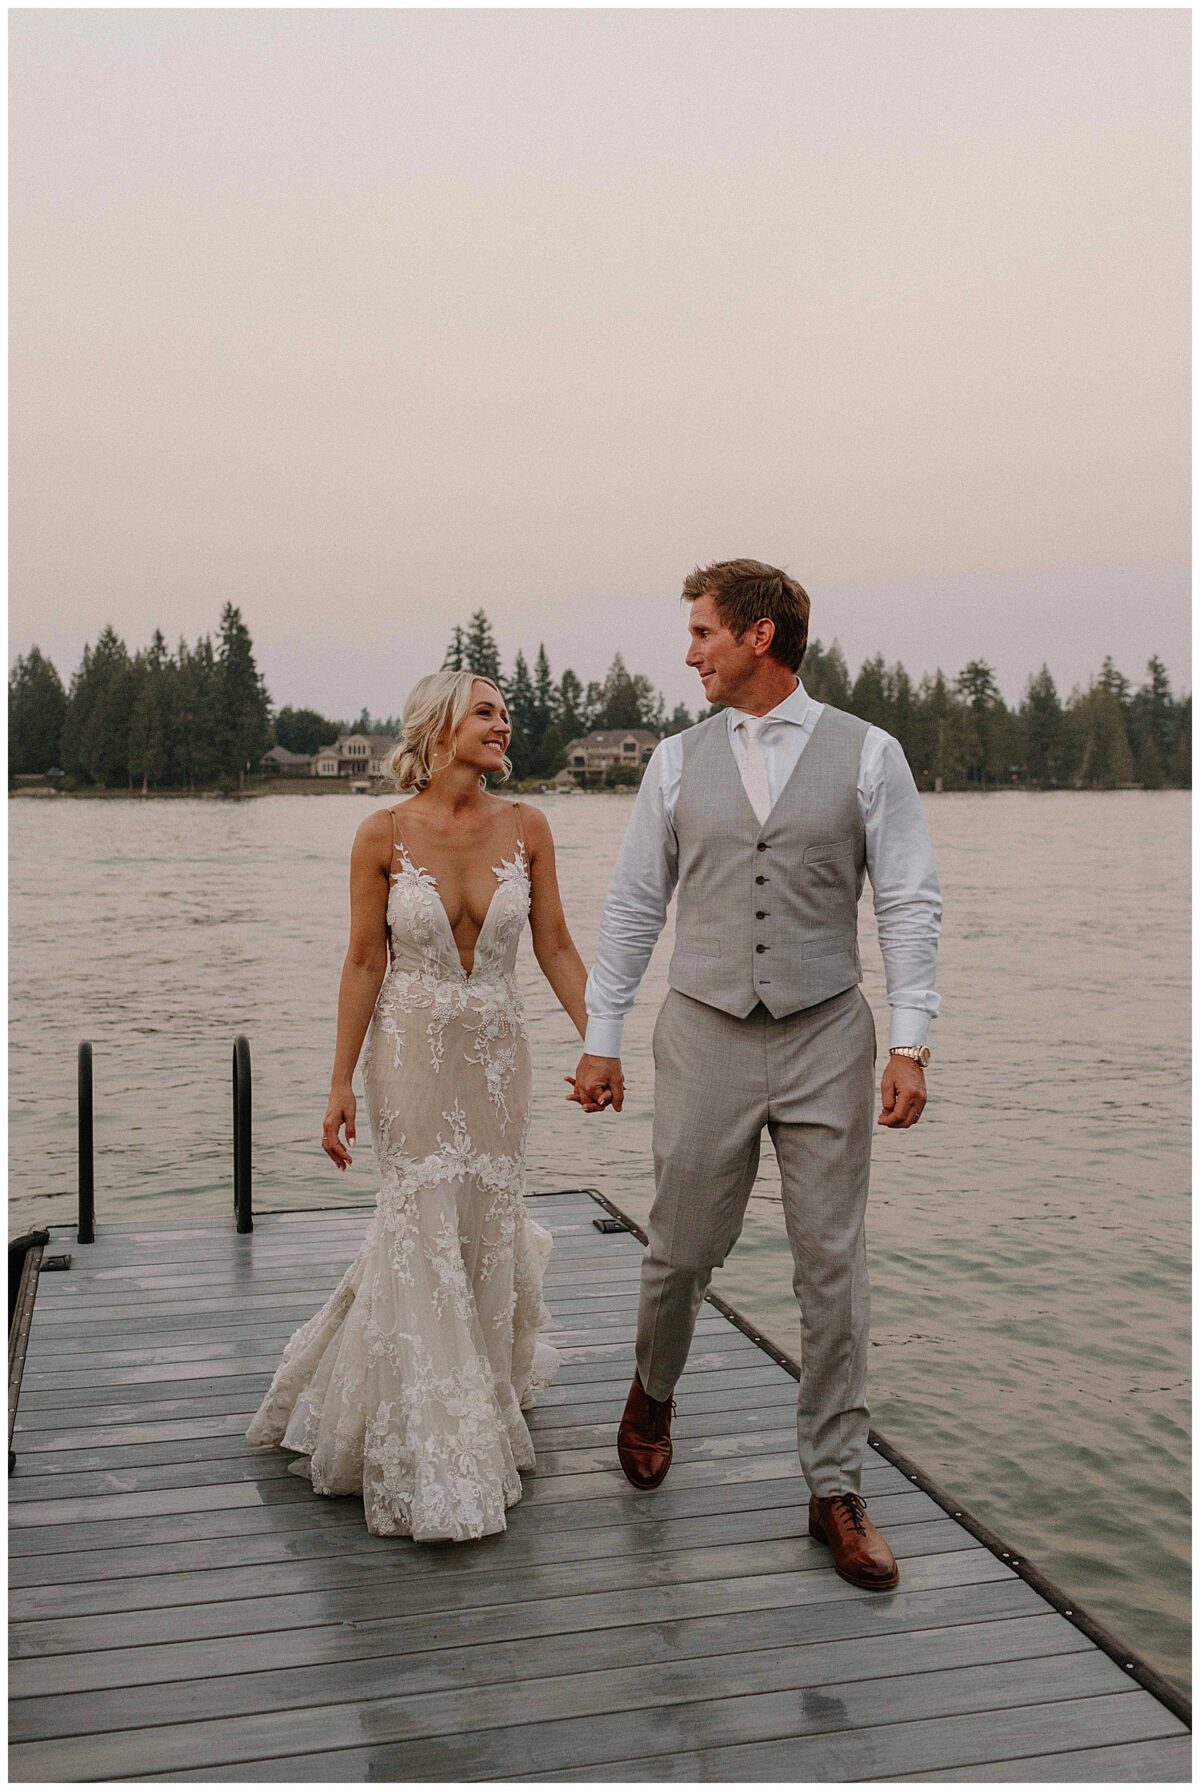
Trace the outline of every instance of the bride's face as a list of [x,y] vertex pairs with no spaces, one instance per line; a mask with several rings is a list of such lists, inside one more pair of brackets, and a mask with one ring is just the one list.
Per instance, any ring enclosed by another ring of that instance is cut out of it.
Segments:
[[455,759],[483,773],[502,771],[505,753],[512,731],[506,704],[498,689],[485,679],[476,678],[473,683],[471,707],[455,733]]

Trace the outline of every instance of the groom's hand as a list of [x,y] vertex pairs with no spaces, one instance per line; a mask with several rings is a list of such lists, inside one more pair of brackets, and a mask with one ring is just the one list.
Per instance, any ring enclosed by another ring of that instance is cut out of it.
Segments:
[[923,1068],[913,1060],[902,1056],[890,1056],[884,1071],[881,1086],[882,1110],[875,1123],[893,1128],[906,1129],[916,1124],[927,1102],[925,1075]]
[[586,1053],[579,1059],[573,1083],[573,1092],[567,1098],[580,1104],[585,1112],[603,1111],[610,1106],[616,1111],[621,1111],[624,1097],[624,1084],[620,1057],[595,1056]]

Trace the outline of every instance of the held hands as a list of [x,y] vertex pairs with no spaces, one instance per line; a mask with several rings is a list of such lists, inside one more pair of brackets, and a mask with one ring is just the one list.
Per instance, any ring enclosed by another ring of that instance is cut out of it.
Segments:
[[618,1112],[623,1108],[624,1084],[620,1058],[596,1056],[586,1053],[580,1058],[574,1078],[567,1076],[563,1079],[572,1087],[572,1093],[566,1098],[581,1105],[585,1113],[604,1111],[609,1107]]
[[[332,1086],[322,1128],[321,1147],[338,1168],[344,1171],[352,1162],[349,1146],[354,1145],[356,1133],[356,1101],[351,1084]],[[341,1140],[339,1133],[344,1125],[345,1143]]]
[[925,1074],[920,1064],[903,1056],[889,1056],[882,1079],[881,1088],[882,1110],[875,1123],[892,1128],[906,1129],[916,1124],[920,1118],[927,1101]]

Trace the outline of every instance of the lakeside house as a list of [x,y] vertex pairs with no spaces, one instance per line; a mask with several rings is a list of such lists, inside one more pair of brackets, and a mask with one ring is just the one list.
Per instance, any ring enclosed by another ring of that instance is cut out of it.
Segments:
[[322,778],[361,779],[383,778],[388,775],[389,763],[397,743],[393,736],[355,733],[341,736],[329,745],[321,747],[308,761],[308,775]]
[[659,741],[659,735],[643,728],[595,730],[570,742],[566,749],[566,768],[577,784],[601,782],[616,773],[633,771],[639,777]]
[[281,746],[276,745],[269,749],[260,759],[260,766],[265,775],[281,777],[308,777],[312,775],[312,755],[293,752]]

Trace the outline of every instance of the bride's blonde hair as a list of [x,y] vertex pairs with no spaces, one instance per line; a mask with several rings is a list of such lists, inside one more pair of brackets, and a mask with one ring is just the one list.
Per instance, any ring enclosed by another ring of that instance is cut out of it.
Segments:
[[[455,733],[471,708],[473,683],[478,679],[498,690],[493,679],[469,670],[444,669],[419,679],[406,700],[403,712],[403,736],[390,761],[390,770],[396,787],[401,791],[425,789],[436,769],[441,771],[455,756]],[[449,736],[449,757],[444,746],[439,754],[438,743],[447,731]],[[503,761],[503,777],[506,781],[513,769],[506,755]]]

